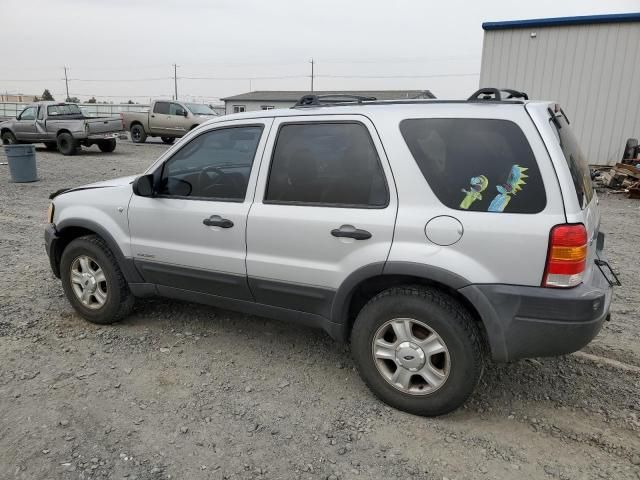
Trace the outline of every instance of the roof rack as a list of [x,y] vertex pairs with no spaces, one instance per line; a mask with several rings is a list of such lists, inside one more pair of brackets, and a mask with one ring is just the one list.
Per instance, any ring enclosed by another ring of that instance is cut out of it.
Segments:
[[477,101],[502,101],[503,99],[501,92],[507,93],[509,95],[504,98],[508,99],[521,98],[525,100],[530,99],[526,93],[518,91],[511,89],[502,88],[500,89],[487,87],[489,88],[482,88],[473,93],[466,101],[472,102]]
[[293,108],[304,106],[317,106],[347,102],[352,102],[361,103],[365,101],[377,101],[376,97],[352,95],[346,94],[339,94],[317,95],[310,94],[302,96],[294,106]]

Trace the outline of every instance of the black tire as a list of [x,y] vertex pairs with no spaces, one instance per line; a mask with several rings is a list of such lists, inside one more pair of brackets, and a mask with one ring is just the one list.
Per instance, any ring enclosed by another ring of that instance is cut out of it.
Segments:
[[133,143],[143,143],[147,140],[147,135],[145,131],[143,126],[139,124],[133,124],[130,129],[130,133],[131,139]]
[[50,151],[53,151],[57,149],[57,142],[45,142],[45,148]]
[[[128,315],[133,308],[134,298],[114,255],[104,241],[98,235],[88,235],[74,240],[64,249],[61,259],[60,270],[63,289],[67,298],[76,311],[88,321],[97,324],[109,324],[120,320]],[[71,268],[75,259],[85,254],[94,259],[104,272],[107,291],[107,297],[104,305],[97,309],[92,309],[85,306],[75,294],[71,280]]]
[[59,152],[66,156],[71,156],[76,154],[78,150],[78,144],[71,134],[66,132],[64,133],[60,133],[57,137],[57,148]]
[[3,146],[4,145],[12,145],[17,143],[17,140],[15,136],[12,132],[8,131],[2,133],[1,138]]
[[[435,289],[409,286],[389,289],[381,293],[368,302],[358,314],[351,335],[352,354],[361,376],[373,393],[384,402],[396,408],[413,414],[425,416],[437,416],[453,411],[464,403],[472,393],[480,379],[484,366],[484,352],[480,334],[477,326],[467,309],[448,294]],[[438,389],[429,394],[415,395],[401,391],[388,382],[379,370],[374,359],[372,346],[376,333],[388,321],[397,318],[410,318],[422,322],[438,334],[448,349],[450,359],[448,377]]]
[[109,139],[107,140],[102,140],[97,143],[98,147],[102,152],[109,153],[113,152],[116,148],[117,142],[116,144],[116,139]]
[[161,137],[162,142],[166,144],[170,145],[174,143],[175,139],[174,137]]

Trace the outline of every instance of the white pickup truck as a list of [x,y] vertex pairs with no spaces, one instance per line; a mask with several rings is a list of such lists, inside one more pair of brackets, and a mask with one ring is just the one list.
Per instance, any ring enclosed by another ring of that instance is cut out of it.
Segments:
[[172,144],[176,138],[183,137],[187,132],[217,115],[217,114],[206,105],[202,104],[163,100],[154,100],[147,112],[122,112],[121,116],[125,130],[129,130],[133,143],[144,143],[148,136],[154,137],[159,136],[165,144]]

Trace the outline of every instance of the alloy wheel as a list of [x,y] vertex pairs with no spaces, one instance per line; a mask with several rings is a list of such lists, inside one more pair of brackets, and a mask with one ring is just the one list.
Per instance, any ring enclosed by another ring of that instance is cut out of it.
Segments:
[[379,328],[375,334],[372,343],[372,353],[377,369],[386,381],[395,388],[405,393],[413,395],[425,395],[433,393],[444,385],[450,372],[451,362],[448,348],[438,333],[421,321],[410,318],[395,318],[388,321]]

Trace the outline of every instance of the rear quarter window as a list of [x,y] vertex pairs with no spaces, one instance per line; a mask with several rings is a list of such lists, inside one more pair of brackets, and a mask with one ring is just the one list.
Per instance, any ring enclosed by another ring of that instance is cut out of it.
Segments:
[[559,142],[570,172],[580,208],[583,209],[589,204],[593,196],[593,188],[588,163],[580,147],[579,143],[568,122],[564,114],[555,116],[556,121],[550,119],[550,123]]
[[406,119],[401,122],[400,130],[409,149],[425,179],[436,196],[443,204],[452,209],[482,212],[535,214],[542,211],[546,204],[546,196],[541,176],[532,150],[523,132],[513,121],[495,119],[433,119]]

